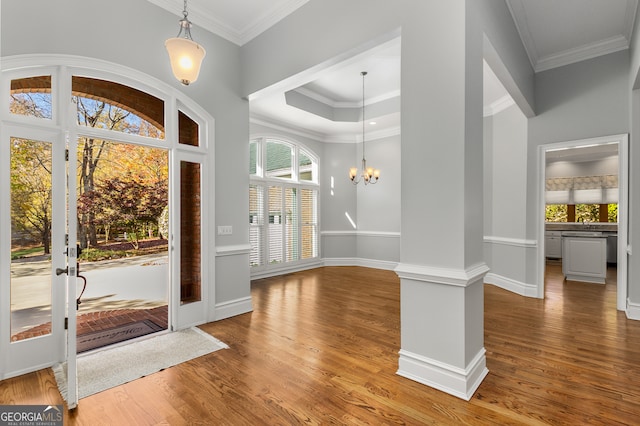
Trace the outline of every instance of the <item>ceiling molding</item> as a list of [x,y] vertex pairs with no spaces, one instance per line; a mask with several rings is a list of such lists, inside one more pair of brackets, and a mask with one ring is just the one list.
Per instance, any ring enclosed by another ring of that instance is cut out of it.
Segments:
[[[264,15],[260,16],[242,28],[235,28],[225,23],[204,8],[200,7],[198,3],[189,3],[187,10],[189,19],[196,27],[200,27],[229,41],[239,46],[244,45],[300,7],[307,3],[310,0],[288,0],[279,7],[268,10]],[[183,2],[178,0],[147,0],[151,3],[164,9],[181,18],[182,16]]]
[[267,127],[276,131],[280,131],[314,140],[320,142],[345,143],[354,143],[355,141],[353,135],[349,135],[348,137],[343,137],[337,136],[335,137],[301,128],[296,126],[293,126],[287,123],[279,122],[263,116],[252,114],[250,117],[250,123]]
[[315,91],[304,87],[299,87],[291,91],[293,91],[326,105],[332,108],[356,108],[361,106],[361,102],[339,102],[322,95]]
[[[385,138],[390,137],[397,136],[401,134],[401,129],[400,125],[395,127],[386,128],[378,131],[366,132],[366,141],[368,142]],[[362,135],[357,135],[356,140],[359,144],[363,139]]]
[[537,52],[529,27],[526,20],[526,14],[523,2],[522,0],[507,0],[506,3],[511,14],[517,30],[519,34],[530,62],[534,70],[538,61]]
[[638,0],[627,0],[622,33],[609,38],[540,57],[535,41],[528,24],[525,0],[506,0],[506,2],[534,72],[539,72],[593,58],[622,50],[628,49],[633,31],[638,4]]
[[625,15],[625,32],[624,36],[628,41],[629,44],[633,34],[633,33],[638,5],[638,0],[627,0],[627,9]]
[[603,40],[590,44],[581,46],[551,55],[539,58],[534,67],[534,72],[540,72],[589,59],[623,50],[628,49],[630,41],[622,35]]
[[[350,133],[344,134],[323,134],[305,129],[286,123],[281,122],[262,116],[252,114],[250,118],[250,123],[263,126],[275,130],[311,139],[315,141],[327,143],[350,144],[362,142],[362,135]],[[368,142],[389,137],[397,136],[401,134],[401,126],[397,126],[373,132],[369,132],[365,135]]]
[[507,94],[489,105],[485,106],[483,112],[483,117],[487,117],[492,116],[500,112],[505,110],[511,106],[515,104],[515,102],[511,96]]
[[259,18],[245,27],[240,32],[240,41],[239,45],[241,46],[250,41],[305,4],[310,0],[290,0],[281,6],[272,10],[266,15]]

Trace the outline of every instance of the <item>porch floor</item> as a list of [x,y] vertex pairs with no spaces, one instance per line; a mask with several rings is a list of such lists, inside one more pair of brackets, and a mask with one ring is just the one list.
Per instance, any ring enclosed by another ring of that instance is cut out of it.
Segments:
[[[129,323],[145,320],[150,320],[165,329],[168,327],[168,305],[161,306],[147,309],[122,309],[91,312],[77,315],[77,336],[79,337],[88,333],[105,330]],[[47,334],[51,332],[51,323],[45,323],[12,336],[12,341],[16,341],[36,337]]]

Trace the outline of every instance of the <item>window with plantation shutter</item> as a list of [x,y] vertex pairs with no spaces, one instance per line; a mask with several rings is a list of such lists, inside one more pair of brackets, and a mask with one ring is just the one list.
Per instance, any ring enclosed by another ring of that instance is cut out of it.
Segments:
[[318,227],[318,162],[314,154],[293,142],[269,138],[256,138],[249,141],[250,207],[250,241],[251,245],[250,262],[252,268],[267,269],[318,257],[319,250]]
[[293,261],[299,259],[298,228],[298,211],[297,188],[285,188],[285,211],[286,253],[286,258],[287,262]]
[[301,258],[304,259],[313,258],[318,256],[318,240],[317,217],[317,206],[318,190],[302,189],[301,192],[301,218],[302,222],[301,231],[301,239],[302,243],[301,250]]
[[270,186],[268,193],[268,213],[269,217],[268,236],[268,256],[269,264],[281,263],[283,260],[283,231],[282,212],[283,194],[282,187],[274,186]]
[[249,192],[249,226],[249,236],[251,248],[250,255],[250,266],[259,266],[263,264],[263,238],[264,234],[263,230],[264,226],[264,198],[263,187],[256,185],[250,185]]

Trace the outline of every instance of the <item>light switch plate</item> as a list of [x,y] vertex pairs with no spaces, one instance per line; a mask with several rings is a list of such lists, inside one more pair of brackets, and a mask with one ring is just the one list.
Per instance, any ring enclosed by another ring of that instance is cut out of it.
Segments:
[[217,234],[220,235],[232,235],[232,226],[218,226],[217,229]]

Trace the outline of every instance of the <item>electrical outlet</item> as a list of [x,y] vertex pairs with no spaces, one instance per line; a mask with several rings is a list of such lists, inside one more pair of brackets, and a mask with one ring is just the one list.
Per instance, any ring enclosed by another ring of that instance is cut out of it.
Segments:
[[232,235],[232,226],[218,226],[217,229],[217,234],[220,235]]

